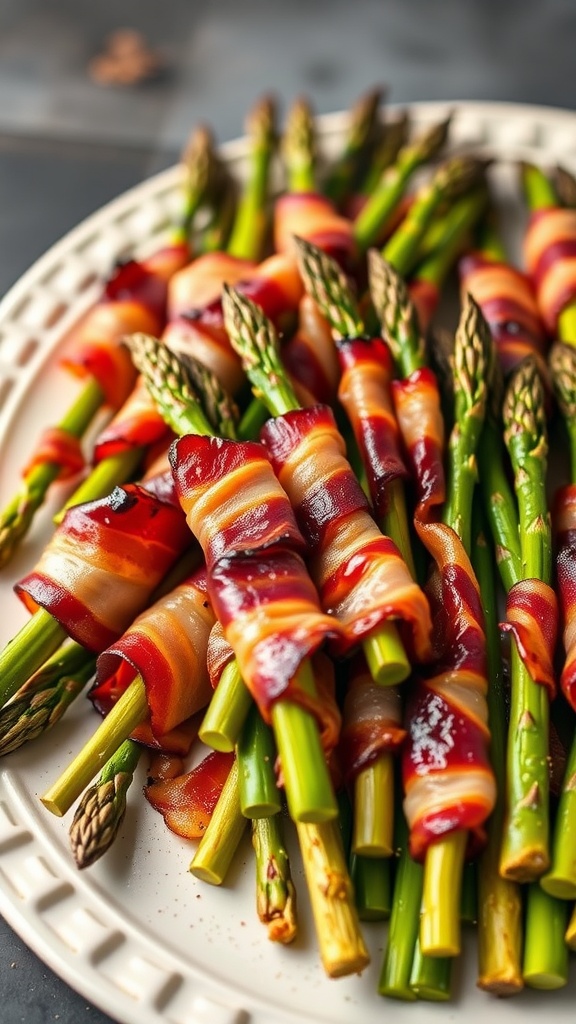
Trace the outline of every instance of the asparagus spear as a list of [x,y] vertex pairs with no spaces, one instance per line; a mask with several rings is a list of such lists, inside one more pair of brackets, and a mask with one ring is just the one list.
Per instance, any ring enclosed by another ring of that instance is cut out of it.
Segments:
[[367,163],[378,131],[380,106],[384,91],[377,86],[362,95],[350,112],[344,147],[338,158],[333,161],[323,183],[322,192],[337,205],[341,205],[346,198],[351,195],[359,179],[363,166]]
[[442,121],[424,130],[415,138],[402,147],[395,163],[384,171],[378,186],[373,192],[354,223],[354,233],[360,247],[366,250],[373,244],[381,228],[387,221],[405,192],[412,177],[416,170],[437,155],[444,145],[448,136],[451,117],[448,117]]
[[296,99],[290,109],[281,142],[281,154],[287,181],[288,192],[309,192],[315,190],[315,172],[317,159],[316,134],[312,110],[306,97],[302,96]]
[[[507,762],[507,813],[500,869],[503,876],[521,881],[530,881],[542,874],[549,865],[548,839],[548,744],[549,710],[547,689],[531,679],[514,642],[511,654],[511,702]],[[519,513],[519,536],[524,578],[537,578],[549,584],[551,580],[551,538],[546,496],[546,465],[547,445],[543,387],[535,362],[528,358],[511,376],[503,404],[504,436],[514,471]]]
[[505,705],[503,687],[503,672],[497,616],[497,598],[491,549],[481,528],[475,530],[473,563],[479,582],[486,627],[489,688],[488,693],[489,723],[491,738],[491,759],[497,782],[497,795],[495,807],[487,827],[488,834],[487,845],[480,858],[478,874],[478,945],[479,987],[500,996],[516,994],[523,986],[521,963],[522,931],[522,900],[519,886],[514,882],[500,877],[499,868],[505,809],[504,797],[506,768],[505,757]]
[[82,869],[91,866],[110,848],[120,828],[126,812],[126,796],[141,754],[141,747],[130,740],[125,740],[103,768],[99,777],[93,785],[86,790],[75,812],[69,833],[70,845],[78,868]]
[[[183,209],[180,222],[173,229],[172,236],[174,244],[187,244],[192,222],[199,208],[209,195],[222,172],[214,152],[212,136],[205,126],[200,125],[193,134],[184,154],[185,175]],[[29,530],[36,512],[43,504],[50,486],[60,474],[61,466],[54,462],[46,462],[35,467],[25,474],[18,492],[0,514],[0,566],[6,565],[22,539]],[[102,404],[104,397],[101,387],[92,377],[58,424],[58,428],[75,438],[82,438]],[[105,489],[89,495],[95,497],[107,493],[111,488],[106,481],[99,481],[99,486]]]
[[359,188],[360,194],[365,197],[370,197],[377,187],[385,171],[397,161],[401,148],[407,144],[409,128],[409,115],[405,112],[394,119],[386,122],[383,127],[383,135],[371,157],[369,166]]
[[0,712],[0,756],[13,751],[22,745],[38,737],[55,725],[92,676],[95,668],[95,657],[79,645],[71,642],[55,653],[25,684],[16,695]]
[[296,892],[291,878],[289,860],[283,840],[280,819],[280,814],[276,814],[252,820],[252,842],[256,857],[257,907],[258,917],[267,927],[269,940],[287,944],[293,941],[297,933],[296,910]]

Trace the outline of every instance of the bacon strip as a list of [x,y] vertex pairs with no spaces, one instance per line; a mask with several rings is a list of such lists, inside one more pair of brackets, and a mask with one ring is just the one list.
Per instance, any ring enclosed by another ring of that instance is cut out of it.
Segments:
[[532,212],[525,236],[523,248],[526,268],[535,285],[537,300],[542,318],[549,333],[554,336],[558,334],[558,319],[563,309],[574,301],[576,294],[576,210],[557,207],[550,207]]
[[460,261],[459,268],[462,295],[470,293],[481,309],[492,333],[504,374],[508,375],[527,355],[532,355],[544,370],[548,339],[539,312],[535,294],[529,276],[510,266],[477,253],[467,255]]
[[279,699],[290,699],[309,709],[325,727],[325,713],[322,700],[308,695],[295,678],[301,663],[315,652],[337,629],[332,619],[323,614],[300,552],[306,548],[287,500],[260,445],[189,435],[175,441],[170,451],[177,492],[192,532],[198,538],[206,559],[209,592],[217,618],[222,624],[224,636],[234,651],[242,677],[257,702],[264,719],[269,722],[271,707]]
[[445,496],[445,481],[442,461],[443,427],[437,381],[430,370],[421,370],[394,384],[394,398],[400,427],[412,468],[418,498],[414,519],[418,534],[433,559],[434,569],[427,591],[433,613],[435,657],[431,671],[417,680],[407,714],[408,738],[401,761],[405,795],[404,808],[410,830],[410,850],[413,857],[421,861],[430,845],[449,832],[466,830],[470,837],[470,854],[483,840],[483,826],[495,802],[495,785],[488,755],[489,738],[486,698],[487,687],[484,622],[479,589],[470,561],[456,532],[436,519]]
[[279,253],[292,253],[294,249],[294,236],[306,239],[331,256],[346,270],[352,270],[357,258],[357,247],[351,221],[339,214],[331,201],[318,193],[286,193],[275,201],[273,231],[275,251]]
[[322,608],[337,620],[340,632],[331,645],[335,653],[344,654],[366,637],[382,622],[393,619],[408,626],[408,639],[417,660],[426,660],[430,654],[431,623],[427,601],[421,589],[413,580],[397,548],[390,539],[382,535],[370,514],[365,496],[345,457],[345,446],[330,409],[323,405],[295,411],[267,422],[262,429],[261,438],[280,482],[288,495],[311,554],[310,573],[319,592]]
[[576,711],[576,484],[570,484],[558,490],[555,498],[553,510],[553,521],[557,544],[556,569],[558,592],[563,628],[563,643],[565,654],[565,660],[560,679],[561,689],[572,708]]
[[522,580],[513,586],[508,593],[506,605],[506,620],[500,624],[500,629],[513,635],[522,661],[533,680],[547,688],[551,700],[555,697],[556,689],[553,661],[557,637],[558,617],[558,603],[554,592],[551,587],[538,579],[531,578]]
[[216,752],[211,752],[194,768],[189,772],[176,778],[155,782],[145,787],[144,793],[151,806],[162,814],[168,828],[182,838],[191,839],[198,839],[202,837],[207,827],[231,768],[235,754]]
[[167,246],[143,261],[130,260],[117,266],[105,285],[101,299],[87,313],[69,336],[70,351],[65,353],[62,364],[69,371],[82,378],[93,376],[98,382],[107,403],[114,409],[120,408],[132,389],[136,374],[129,352],[120,343],[125,335],[138,331],[158,335],[163,328],[166,316],[167,284],[170,277],[190,259],[187,245]]
[[100,654],[97,663],[97,681],[102,682],[115,673],[121,660],[127,661],[143,679],[150,712],[151,727],[154,735],[160,737],[205,707],[212,693],[206,663],[209,634],[215,619],[208,596],[205,568],[200,568],[185,581],[140,614],[117,641]]
[[329,322],[321,313],[315,301],[308,295],[304,295],[299,303],[297,332],[282,346],[281,355],[284,365],[290,374],[299,400],[302,405],[310,405],[319,402],[334,404],[341,372]]
[[100,652],[117,640],[146,605],[154,589],[191,541],[181,509],[160,501],[140,486],[130,484],[116,489],[104,498],[70,508],[41,555],[36,567],[15,585],[15,591],[32,612],[40,606],[54,616],[72,638],[92,651]]
[[46,464],[56,464],[59,468],[57,479],[64,481],[74,476],[84,468],[85,462],[80,440],[73,435],[59,427],[47,427],[42,434],[32,457],[21,473],[25,478],[35,469]]
[[394,479],[406,479],[408,474],[400,450],[399,431],[391,395],[391,382],[393,374],[393,361],[387,345],[381,338],[344,338],[338,344],[338,355],[342,372],[338,395],[350,421],[366,472],[373,505],[379,516],[384,516],[388,510],[388,486]]
[[375,761],[385,752],[396,752],[404,741],[406,733],[402,725],[402,704],[399,687],[380,686],[374,683],[363,655],[357,653],[347,664],[347,684],[343,707],[343,721],[338,752],[344,779],[349,786],[358,773]]
[[162,418],[150,396],[143,377],[139,376],[132,391],[117,413],[98,435],[93,450],[93,463],[97,464],[104,459],[120,455],[124,452],[136,447],[148,447],[159,442],[166,441],[173,436],[170,429]]

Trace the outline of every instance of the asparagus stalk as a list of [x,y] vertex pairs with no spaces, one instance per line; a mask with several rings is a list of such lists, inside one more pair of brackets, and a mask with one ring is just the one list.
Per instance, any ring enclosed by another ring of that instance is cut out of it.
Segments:
[[377,921],[389,919],[391,904],[391,863],[390,856],[376,857],[353,854],[350,860],[350,874],[355,893],[355,901],[360,920],[369,921]]
[[297,823],[296,825],[319,946],[321,959],[326,973],[333,978],[361,972],[369,963],[369,955],[362,935],[353,897],[352,885],[346,865],[338,823],[332,821],[318,824]]
[[554,990],[565,986],[568,980],[569,960],[569,950],[565,940],[568,914],[568,904],[549,895],[536,883],[532,883],[528,888],[526,923],[526,936],[523,969],[523,977],[529,987],[544,990]]
[[255,704],[253,704],[241,731],[237,746],[237,755],[239,767],[239,790],[241,811],[247,817],[253,819],[268,818],[281,810],[281,799],[274,772],[276,752],[271,730],[264,722]]
[[569,949],[576,952],[576,907],[573,907],[566,930],[565,937],[566,944]]
[[[532,680],[514,643],[511,654],[511,700],[507,763],[507,812],[500,870],[505,877],[520,881],[530,881],[542,874],[549,866],[548,771],[548,744],[549,716],[548,695],[545,688]],[[504,439],[513,466],[519,511],[519,531],[523,574],[525,578],[535,578],[551,583],[551,535],[546,496],[546,465],[547,445],[543,387],[535,362],[528,358],[512,375],[506,392],[503,409]]]
[[72,642],[56,652],[25,684],[16,695],[0,712],[0,756],[11,752],[42,735],[56,724],[93,675],[96,658],[79,645]]
[[70,845],[78,868],[82,869],[91,866],[109,849],[117,835],[125,815],[127,792],[132,782],[135,770],[141,755],[141,746],[127,739],[105,765],[97,781],[86,790],[75,812],[69,833]]
[[338,158],[333,161],[323,183],[322,192],[337,206],[341,205],[352,193],[358,181],[363,167],[367,162],[378,130],[380,105],[382,100],[383,89],[376,87],[362,95],[350,112],[344,147]]
[[[272,415],[278,416],[300,407],[292,386],[287,377],[279,356],[278,341],[274,328],[257,306],[232,288],[225,287],[223,303],[226,326],[232,345],[239,354],[256,395],[262,398]],[[380,627],[364,642],[364,648],[371,670],[376,672],[379,683],[387,679],[397,682],[408,674],[409,666],[396,629],[391,623],[384,627]]]
[[306,97],[302,96],[296,99],[290,109],[281,142],[281,153],[287,181],[287,187],[290,192],[310,192],[315,190],[315,172],[317,159],[315,126],[312,110]]
[[450,121],[450,117],[422,131],[416,139],[410,141],[401,148],[395,163],[384,171],[378,186],[373,192],[354,223],[354,233],[360,248],[367,250],[375,241],[379,232],[397,206],[416,170],[437,155],[444,145],[448,136]]
[[239,794],[238,764],[235,758],[209,823],[188,869],[195,877],[214,885],[220,885],[224,882],[238,846],[244,834],[248,820],[241,812]]
[[503,672],[498,624],[496,591],[491,550],[481,529],[475,531],[473,561],[479,584],[485,620],[487,641],[489,723],[491,738],[491,761],[495,774],[497,786],[496,805],[487,826],[487,845],[480,858],[478,874],[478,987],[501,996],[514,994],[523,988],[521,964],[522,934],[522,902],[520,889],[517,884],[500,876],[499,866],[505,811],[504,795],[506,770],[505,755],[505,704],[503,688]]
[[283,839],[279,813],[252,820],[252,842],[256,857],[257,909],[259,918],[267,927],[269,940],[288,944],[293,941],[297,933],[296,908],[296,892],[291,878],[289,861]]
[[454,156],[439,166],[429,183],[419,190],[404,220],[385,245],[383,251],[384,258],[404,276],[408,275],[417,262],[421,245],[426,233],[439,209],[445,203],[453,204],[459,198],[477,188],[484,179],[485,163],[473,157],[463,156]]
[[404,112],[394,119],[386,122],[383,127],[383,136],[372,155],[366,174],[360,185],[360,194],[365,197],[370,197],[376,189],[385,171],[397,161],[400,151],[407,143],[409,127],[409,116]]

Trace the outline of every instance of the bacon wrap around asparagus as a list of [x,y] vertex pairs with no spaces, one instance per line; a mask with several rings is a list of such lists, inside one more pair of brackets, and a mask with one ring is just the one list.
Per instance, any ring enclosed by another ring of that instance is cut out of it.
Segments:
[[422,861],[429,845],[451,831],[468,830],[472,853],[484,839],[483,825],[495,802],[495,785],[488,755],[489,738],[486,698],[487,689],[484,622],[479,589],[470,561],[456,532],[436,519],[446,492],[442,458],[443,433],[439,391],[433,372],[425,368],[394,384],[393,391],[398,420],[412,468],[417,492],[417,505],[414,518],[417,531],[433,560],[434,568],[427,590],[433,614],[435,653],[434,665],[427,677],[418,679],[407,711],[408,737],[403,753],[402,768],[405,796],[404,807],[410,830],[410,850],[413,857]]
[[[303,288],[294,259],[283,256],[271,256],[255,267],[245,261],[235,261],[226,254],[211,254],[213,275],[209,285],[204,278],[204,267],[198,270],[201,280],[198,297],[195,291],[194,275],[199,259],[173,284],[174,298],[170,297],[168,313],[168,323],[162,339],[173,351],[190,355],[213,371],[225,388],[233,394],[237,393],[245,379],[240,359],[231,347],[224,325],[221,300],[221,290],[224,283],[232,284],[243,294],[259,305],[280,332],[294,319]],[[219,266],[215,259],[217,255],[222,259]],[[208,301],[202,301],[202,295],[210,297]],[[189,289],[185,300],[185,284]]]
[[336,260],[344,270],[351,271],[356,263],[357,255],[357,246],[351,221],[339,214],[330,200],[317,193],[311,192],[305,193],[286,193],[276,200],[274,210],[273,233],[275,250],[280,253],[292,253],[294,249],[294,236],[302,238],[312,243]]
[[523,245],[525,265],[528,273],[534,282],[539,310],[547,330],[553,336],[558,335],[558,319],[563,309],[574,301],[576,294],[576,210],[556,207],[551,207],[535,211],[531,214]]
[[219,682],[225,667],[235,658],[234,651],[225,637],[223,627],[219,620],[216,620],[211,630],[208,642],[207,657],[207,666],[210,682],[213,689],[215,689]]
[[422,278],[416,278],[408,282],[408,289],[411,300],[415,308],[419,325],[422,333],[426,333],[439,302],[440,294],[440,290],[437,285]]
[[520,581],[509,590],[506,603],[506,620],[500,623],[500,629],[513,635],[521,658],[532,679],[548,689],[550,700],[555,697],[556,687],[553,663],[558,627],[558,604],[556,596],[552,588],[539,579],[529,578]]
[[53,426],[45,429],[30,460],[21,473],[26,478],[35,468],[48,463],[59,466],[58,479],[62,481],[69,479],[84,469],[85,461],[80,440],[69,432],[57,426]]
[[553,522],[557,548],[556,561],[556,575],[562,622],[565,660],[560,679],[561,689],[572,708],[576,711],[576,484],[570,484],[561,488],[556,494],[553,509]]
[[315,714],[324,729],[323,701],[309,696],[294,678],[302,662],[314,653],[338,628],[331,618],[323,614],[302,557],[305,547],[287,498],[279,484],[261,445],[188,435],[175,441],[170,451],[177,492],[190,527],[205,553],[210,597],[225,637],[234,651],[241,675],[256,701],[265,720],[270,721],[270,709],[277,699],[289,699],[301,704]]
[[167,283],[171,276],[189,261],[189,251],[186,245],[166,246],[145,260],[140,261],[132,260],[119,264],[105,286],[102,297],[87,313],[68,338],[72,348],[63,357],[62,366],[79,377],[93,376],[97,381],[109,406],[118,410],[132,390],[136,374],[129,351],[119,343],[125,335],[139,331],[157,336],[164,327],[166,317]]
[[322,314],[313,298],[307,294],[302,297],[299,306],[297,331],[282,347],[281,352],[282,361],[290,375],[300,404],[309,405],[319,403],[334,404],[341,372],[329,322]]
[[506,263],[488,258],[479,253],[472,253],[460,259],[459,270],[462,294],[470,294],[478,304],[489,326],[495,342],[503,372],[507,376],[527,355],[532,355],[544,370],[548,340],[540,315],[531,281],[526,275]]
[[16,592],[31,612],[41,607],[50,613],[74,640],[92,651],[100,652],[115,642],[147,604],[152,592],[191,541],[181,509],[159,500],[139,485],[130,484],[117,488],[104,498],[69,508],[42,554],[35,568],[15,585]]
[[339,622],[340,632],[331,645],[336,654],[346,653],[365,638],[383,621],[393,619],[408,628],[407,640],[417,661],[427,660],[431,653],[431,624],[428,603],[421,589],[414,581],[396,546],[381,533],[369,512],[366,498],[345,457],[345,446],[330,409],[324,406],[294,411],[266,422],[260,435],[282,486],[288,494],[299,525],[310,549],[310,572],[319,592],[322,608]]
[[346,666],[347,674],[346,694],[344,699],[342,729],[338,748],[339,760],[345,781],[349,785],[360,771],[367,767],[383,753],[397,751],[407,735],[402,724],[402,703],[399,687],[381,686],[374,683],[363,654],[355,654]]
[[121,662],[126,662],[143,678],[150,712],[150,722],[153,735],[161,742],[161,737],[206,706],[212,693],[206,663],[209,634],[214,622],[214,614],[208,597],[206,573],[203,567],[140,614],[117,641],[100,654],[97,663],[97,682],[101,683],[113,676]]
[[350,421],[366,472],[373,505],[379,516],[384,516],[388,508],[387,486],[395,479],[405,479],[408,475],[400,450],[399,431],[393,406],[390,387],[393,374],[393,361],[387,345],[379,338],[343,338],[337,345],[342,375],[337,395],[344,408]]
[[104,459],[115,456],[136,447],[146,448],[172,437],[172,432],[160,415],[150,396],[143,377],[139,376],[132,391],[116,414],[98,435],[93,448],[93,463],[97,464]]

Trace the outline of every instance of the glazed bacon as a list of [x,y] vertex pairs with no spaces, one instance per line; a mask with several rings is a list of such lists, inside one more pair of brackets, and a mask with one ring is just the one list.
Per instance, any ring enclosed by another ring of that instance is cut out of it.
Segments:
[[345,446],[330,409],[324,406],[294,411],[266,422],[260,435],[279,480],[289,497],[299,525],[311,551],[310,572],[320,594],[321,605],[338,623],[341,631],[331,644],[336,654],[347,653],[364,639],[383,621],[394,619],[407,626],[413,654],[417,661],[427,660],[431,652],[430,642],[431,626],[428,604],[422,590],[414,581],[396,546],[381,533],[369,512],[367,500],[345,457]]
[[340,741],[338,749],[339,759],[345,782],[350,785],[358,773],[370,765],[383,754],[399,750],[406,736],[402,723],[402,702],[399,687],[381,686],[374,683],[363,655],[358,652],[346,665],[347,676]]
[[74,640],[93,651],[100,652],[115,642],[147,604],[153,591],[191,541],[181,509],[159,500],[139,485],[129,484],[123,487],[117,487],[105,498],[69,508],[42,554],[35,568],[15,585],[16,592],[31,612],[41,606],[54,617]]
[[408,737],[403,753],[402,768],[405,795],[404,808],[410,830],[410,850],[413,857],[423,861],[428,846],[449,832],[464,830],[469,833],[471,851],[483,840],[483,825],[495,802],[495,785],[488,755],[489,737],[486,700],[487,688],[484,623],[479,589],[470,561],[456,532],[437,520],[446,495],[443,463],[443,425],[437,381],[430,369],[421,369],[404,380],[394,382],[393,393],[400,428],[411,464],[418,497],[414,519],[417,532],[433,560],[433,571],[427,590],[433,614],[435,654],[432,670],[417,681],[407,715]]
[[229,753],[211,752],[191,771],[175,778],[161,780],[145,787],[144,793],[151,806],[162,814],[168,828],[179,836],[189,839],[200,839],[204,834],[229,773],[234,759],[234,754]]
[[556,567],[557,582],[563,627],[563,642],[565,653],[565,660],[560,679],[561,688],[571,707],[576,711],[576,484],[569,484],[558,491],[554,502],[553,519],[557,544]]
[[165,247],[143,261],[130,260],[119,264],[107,282],[101,299],[89,311],[68,338],[71,347],[62,360],[62,365],[75,375],[84,378],[90,375],[97,380],[107,403],[112,409],[119,409],[132,390],[136,375],[129,352],[120,343],[125,335],[139,331],[157,336],[164,327],[166,317],[167,283],[171,276],[189,261],[189,249],[184,244]]
[[388,508],[388,486],[394,479],[406,479],[408,475],[400,450],[399,432],[391,396],[391,382],[393,374],[393,361],[387,345],[381,338],[345,338],[337,342],[338,355],[342,372],[338,395],[350,421],[366,472],[373,505],[378,516],[384,516]]
[[548,338],[541,319],[532,284],[526,275],[506,263],[484,256],[480,253],[472,253],[460,259],[459,268],[462,295],[470,294],[480,307],[492,333],[504,375],[508,375],[523,359],[530,355],[536,358],[541,368],[545,370],[545,357],[548,346]]
[[299,685],[295,676],[302,662],[316,651],[338,628],[331,618],[323,614],[302,557],[306,548],[288,501],[260,444],[189,435],[175,441],[170,451],[178,495],[191,530],[199,541],[206,559],[209,595],[226,640],[233,648],[241,675],[268,723],[273,702],[287,698],[311,710],[324,728],[323,700],[310,697]]
[[523,245],[525,266],[535,286],[538,306],[546,328],[551,336],[558,336],[558,319],[564,308],[573,302],[576,294],[576,210],[557,207],[549,207],[535,211],[531,214]]
[[335,259],[344,270],[351,271],[356,263],[358,252],[351,221],[339,214],[331,201],[318,193],[311,192],[303,193],[287,193],[279,197],[275,202],[273,230],[275,252],[291,254],[294,249],[294,235],[312,243]]
[[117,641],[100,654],[97,663],[97,683],[103,683],[116,673],[121,662],[127,663],[144,681],[150,713],[150,723],[153,735],[162,746],[162,737],[208,704],[211,692],[207,666],[208,639],[214,622],[214,614],[208,597],[206,574],[203,566],[166,595],[160,598],[140,614]]
[[290,376],[300,403],[305,406],[320,403],[332,404],[336,401],[340,372],[340,368],[330,325],[319,309],[315,301],[307,294],[301,298],[298,310],[298,325],[294,335],[283,344],[281,351],[281,359]]

